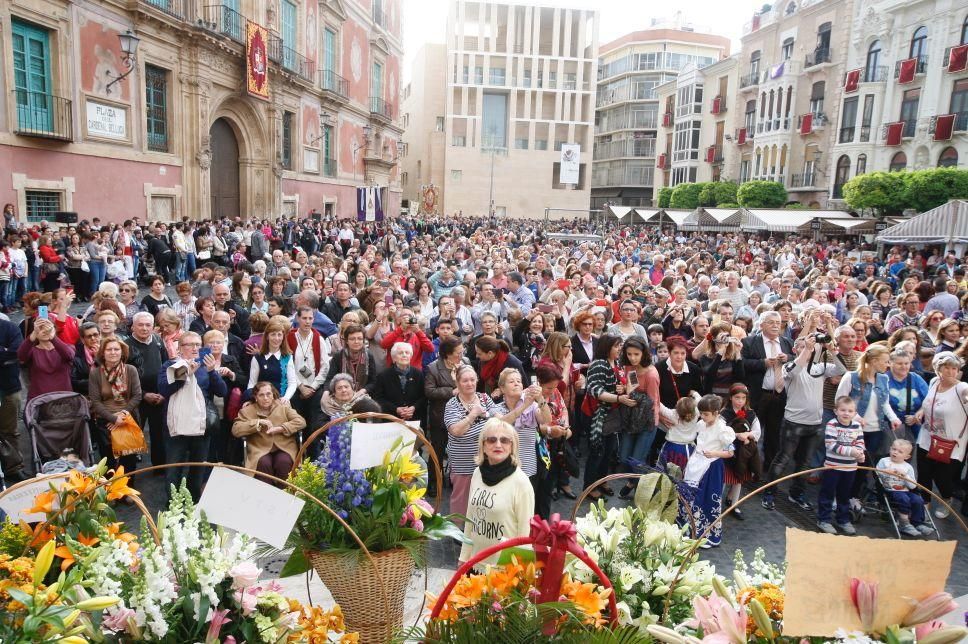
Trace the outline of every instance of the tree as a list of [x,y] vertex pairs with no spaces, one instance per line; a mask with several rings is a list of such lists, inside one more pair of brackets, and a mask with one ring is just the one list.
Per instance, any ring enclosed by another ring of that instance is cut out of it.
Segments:
[[785,209],[792,210],[804,210],[808,209],[807,206],[800,202],[790,202],[784,206]]
[[907,206],[907,196],[905,172],[886,172],[880,171],[856,176],[845,183],[843,187],[843,197],[848,206],[853,209],[872,209],[881,215],[902,212]]
[[659,208],[665,208],[670,207],[671,198],[673,191],[673,187],[661,187],[658,192],[658,200],[657,198]]
[[736,202],[738,186],[734,183],[730,182],[709,182],[703,184],[700,191],[699,200],[701,206],[719,206]]
[[670,201],[670,207],[674,208],[691,209],[695,209],[700,205],[699,194],[704,184],[690,183],[685,183],[679,185],[674,188]]
[[787,203],[787,191],[781,183],[770,181],[749,181],[739,186],[737,192],[736,199],[743,208],[781,208]]
[[925,212],[941,205],[953,199],[968,199],[968,171],[952,167],[921,170],[901,173],[903,177],[905,186],[905,192],[903,201],[906,207],[912,208],[919,212]]

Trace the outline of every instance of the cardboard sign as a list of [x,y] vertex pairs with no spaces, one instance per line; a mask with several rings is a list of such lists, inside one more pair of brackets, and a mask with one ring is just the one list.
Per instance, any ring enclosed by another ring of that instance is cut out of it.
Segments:
[[26,511],[33,507],[35,496],[50,490],[50,483],[59,479],[65,479],[66,475],[58,474],[51,476],[47,476],[21,484],[14,488],[10,488],[0,500],[0,507],[9,517],[12,522],[16,523],[22,520],[28,523],[44,521],[46,517],[43,513],[26,514]]
[[890,625],[899,623],[912,607],[907,598],[919,600],[935,592],[944,591],[956,543],[952,541],[908,541],[822,534],[786,528],[786,559],[788,566],[786,577],[783,628],[783,636],[832,636],[839,627],[851,631],[864,630],[850,597],[850,578],[878,583],[878,598],[873,630],[882,632]]
[[[356,470],[362,470],[382,464],[386,453],[392,449],[395,442],[399,439],[403,439],[403,444],[400,453],[409,455],[412,451],[416,438],[413,432],[401,423],[363,423],[354,421],[351,426],[352,430],[350,468]],[[419,428],[419,422],[407,422],[410,426]]]
[[223,467],[214,467],[197,507],[205,513],[206,519],[212,523],[226,527],[260,540],[278,549],[283,549],[304,504],[303,500],[258,479]]

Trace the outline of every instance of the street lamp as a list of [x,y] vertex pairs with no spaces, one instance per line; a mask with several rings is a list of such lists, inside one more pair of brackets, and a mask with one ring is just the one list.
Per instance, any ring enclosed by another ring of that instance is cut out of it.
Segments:
[[355,156],[358,150],[362,148],[366,148],[370,141],[372,133],[372,128],[369,124],[362,127],[363,133],[363,138],[362,142],[355,144],[351,153],[354,155],[354,180],[356,176],[356,169],[357,165],[355,161]]
[[[124,34],[118,34],[122,56],[122,63],[126,67],[127,71],[117,76],[107,84],[105,90],[106,94],[111,94],[111,87],[125,78],[133,71],[140,39],[131,30],[127,30]],[[104,72],[109,79],[115,74],[109,69]]]

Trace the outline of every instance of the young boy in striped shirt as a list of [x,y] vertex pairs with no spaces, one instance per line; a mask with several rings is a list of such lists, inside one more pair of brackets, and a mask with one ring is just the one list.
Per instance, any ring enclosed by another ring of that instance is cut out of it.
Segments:
[[[818,529],[829,534],[838,534],[838,529],[846,535],[855,535],[856,531],[850,520],[850,510],[849,501],[857,465],[865,460],[865,449],[863,431],[856,417],[856,403],[848,396],[842,396],[835,401],[835,417],[825,427],[825,466],[838,466],[838,469],[824,470],[821,479],[821,487],[818,498]],[[831,522],[832,508],[834,497],[837,503],[836,514],[836,529]]]

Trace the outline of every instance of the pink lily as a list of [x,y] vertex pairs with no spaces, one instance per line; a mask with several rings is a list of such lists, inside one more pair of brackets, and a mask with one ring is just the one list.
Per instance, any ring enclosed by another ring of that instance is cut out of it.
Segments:
[[943,616],[957,609],[958,605],[953,600],[951,595],[946,592],[936,592],[915,603],[911,610],[907,615],[902,622],[902,626],[909,626],[921,624]]
[[695,620],[691,620],[690,626],[700,628],[705,636],[719,631],[720,628],[717,622],[717,616],[719,605],[723,602],[722,598],[717,595],[712,595],[706,598],[697,595],[693,600]]
[[232,621],[226,617],[230,611],[227,609],[222,610],[213,610],[211,614],[211,619],[208,631],[206,637],[205,644],[216,644],[219,640],[219,636],[221,628],[224,624],[230,623]]
[[718,622],[722,632],[728,638],[724,641],[734,644],[745,644],[747,640],[746,631],[748,618],[745,607],[740,607],[738,611],[723,600],[718,608]]
[[878,584],[875,582],[868,582],[855,578],[851,578],[850,585],[851,600],[857,612],[865,632],[869,632],[873,625],[877,607],[877,602]]
[[916,626],[915,629],[916,640],[920,641],[928,634],[941,629],[946,626],[944,623],[937,620],[931,620],[933,621],[923,623]]

